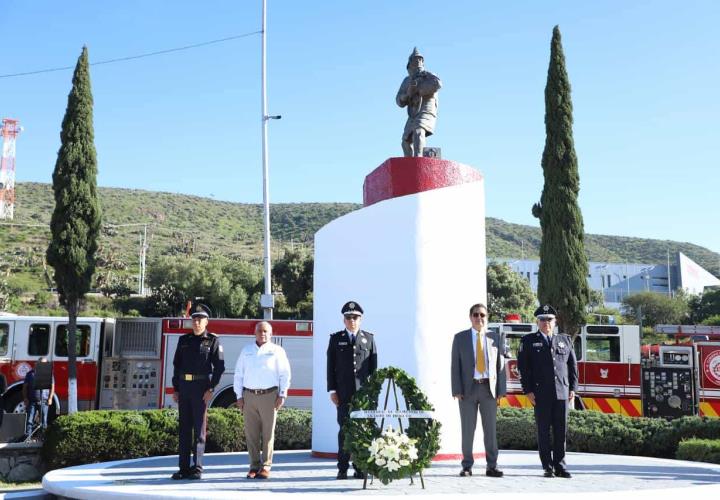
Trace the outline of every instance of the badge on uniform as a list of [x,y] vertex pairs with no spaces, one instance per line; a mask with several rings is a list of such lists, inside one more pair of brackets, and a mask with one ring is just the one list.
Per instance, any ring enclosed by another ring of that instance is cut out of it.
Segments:
[[563,342],[559,342],[558,345],[559,348],[565,348],[565,343]]
[[541,347],[545,344],[542,342],[538,342],[536,343],[532,343],[533,347]]
[[367,339],[365,339],[364,337],[361,339],[362,343],[367,343]]
[[346,346],[350,343],[348,342],[338,342],[338,345],[341,346]]

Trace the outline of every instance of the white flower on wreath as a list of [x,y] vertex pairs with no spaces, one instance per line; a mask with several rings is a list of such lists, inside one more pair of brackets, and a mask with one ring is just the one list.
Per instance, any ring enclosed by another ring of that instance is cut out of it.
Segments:
[[393,472],[399,469],[400,468],[400,464],[396,461],[388,460],[386,467],[388,471]]
[[373,440],[367,448],[370,454],[368,462],[384,468],[389,472],[394,472],[403,467],[411,466],[413,460],[417,460],[418,456],[415,439],[411,439],[405,434],[395,430],[391,427],[388,427],[382,431],[381,436]]
[[400,458],[400,450],[398,446],[394,445],[389,445],[384,448],[381,453],[389,460],[396,460]]
[[378,439],[374,440],[373,440],[371,444],[367,448],[370,453],[370,457],[374,457],[377,455],[380,448],[380,444]]

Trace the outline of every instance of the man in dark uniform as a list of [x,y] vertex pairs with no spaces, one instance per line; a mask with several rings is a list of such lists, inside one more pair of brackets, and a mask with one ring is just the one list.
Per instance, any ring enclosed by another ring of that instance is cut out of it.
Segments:
[[[555,309],[549,305],[543,305],[535,311],[539,331],[523,336],[518,356],[518,363],[523,391],[534,406],[539,453],[545,477],[556,477],[570,478],[571,474],[567,471],[565,461],[565,447],[569,402],[574,399],[578,381],[577,363],[571,338],[564,334],[554,334],[556,315]],[[551,446],[550,432],[551,426],[553,438]]]
[[[337,421],[340,427],[338,434],[338,470],[337,479],[347,479],[347,471],[349,467],[350,455],[343,448],[343,441],[344,437],[343,426],[349,415],[349,403],[355,393],[377,369],[377,354],[373,334],[359,329],[363,314],[363,308],[356,302],[350,301],[343,305],[341,312],[344,317],[345,329],[331,334],[327,354],[327,388],[330,394],[330,398],[337,409]],[[353,478],[364,478],[363,474],[355,468],[353,463],[355,470]]]
[[[202,463],[206,438],[207,406],[225,368],[223,352],[218,336],[206,330],[209,317],[209,308],[199,303],[191,314],[193,333],[180,336],[173,362],[174,369],[172,381],[174,390],[173,399],[178,403],[179,415],[179,471],[172,475],[172,479],[201,479],[203,467]],[[190,467],[190,456],[192,450],[194,466]]]

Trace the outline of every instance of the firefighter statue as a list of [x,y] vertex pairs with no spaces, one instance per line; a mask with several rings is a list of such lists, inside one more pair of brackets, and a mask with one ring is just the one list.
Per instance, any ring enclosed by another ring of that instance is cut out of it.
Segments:
[[402,141],[403,152],[405,157],[415,157],[422,156],[427,137],[433,134],[437,118],[437,110],[438,106],[437,93],[442,84],[439,78],[434,74],[424,69],[424,59],[416,47],[410,56],[406,67],[409,75],[404,79],[396,96],[396,102],[399,107],[407,107],[408,118],[403,132]]

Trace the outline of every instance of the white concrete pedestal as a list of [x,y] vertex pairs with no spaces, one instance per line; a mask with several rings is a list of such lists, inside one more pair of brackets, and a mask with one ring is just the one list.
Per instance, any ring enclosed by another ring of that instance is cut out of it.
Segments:
[[[482,175],[474,169],[454,162],[425,158],[394,158],[387,161],[365,179],[365,207],[337,219],[322,228],[315,236],[313,383],[313,453],[321,456],[337,452],[336,412],[327,395],[325,370],[328,335],[344,328],[340,310],[345,301],[354,300],[361,304],[365,312],[361,328],[375,334],[379,367],[396,366],[412,375],[435,407],[437,417],[442,425],[440,456],[461,456],[459,410],[450,390],[450,354],[453,334],[470,326],[468,312],[471,304],[486,301],[486,263],[484,185]],[[481,425],[478,421],[474,450],[477,454],[483,450]]]

